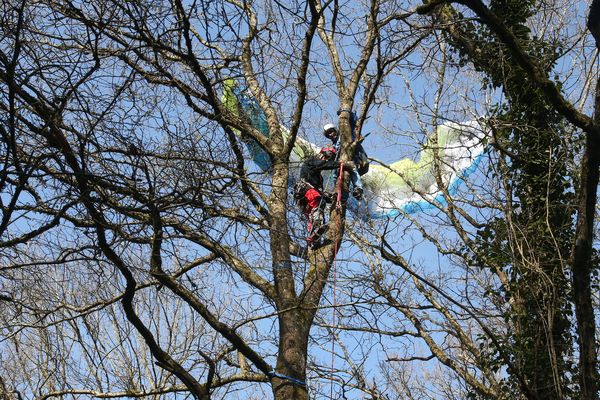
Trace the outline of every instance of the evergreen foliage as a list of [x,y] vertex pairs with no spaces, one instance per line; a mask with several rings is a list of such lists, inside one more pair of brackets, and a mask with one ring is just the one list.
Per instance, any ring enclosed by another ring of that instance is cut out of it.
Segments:
[[[498,352],[491,352],[489,362],[499,366],[507,362],[512,365],[507,380],[507,398],[517,398],[525,395],[515,382],[526,382],[536,398],[545,399],[577,398],[577,390],[572,380],[576,368],[570,356],[573,341],[570,319],[572,312],[569,300],[568,261],[574,234],[574,173],[568,165],[576,151],[573,145],[577,140],[563,119],[547,101],[543,93],[529,79],[513,59],[509,50],[486,26],[467,21],[462,23],[460,35],[449,33],[448,38],[463,63],[472,63],[477,70],[485,74],[484,85],[501,89],[505,98],[495,106],[492,122],[499,156],[498,165],[492,167],[505,183],[506,206],[503,218],[494,219],[478,232],[478,248],[473,260],[480,267],[504,271],[509,278],[510,286],[498,289],[509,305],[504,316],[508,329],[502,342],[504,354],[511,354],[510,360],[501,359]],[[545,72],[550,76],[560,46],[532,36],[526,22],[537,6],[535,1],[498,0],[490,2],[490,7],[519,40],[522,47],[545,68]]]

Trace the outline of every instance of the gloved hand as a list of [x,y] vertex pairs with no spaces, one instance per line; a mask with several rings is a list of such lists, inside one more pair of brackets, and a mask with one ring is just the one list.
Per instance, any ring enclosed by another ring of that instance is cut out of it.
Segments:
[[357,168],[354,162],[352,161],[347,161],[343,163],[344,170],[347,171],[351,171]]
[[324,202],[325,203],[332,203],[333,201],[333,197],[334,197],[332,193],[327,192],[323,192],[322,194]]

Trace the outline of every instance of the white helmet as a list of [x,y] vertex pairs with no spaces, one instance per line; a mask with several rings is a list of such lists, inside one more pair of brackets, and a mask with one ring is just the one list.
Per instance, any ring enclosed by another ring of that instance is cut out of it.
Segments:
[[323,127],[323,131],[326,132],[332,129],[335,130],[337,130],[335,125],[331,123],[328,123]]

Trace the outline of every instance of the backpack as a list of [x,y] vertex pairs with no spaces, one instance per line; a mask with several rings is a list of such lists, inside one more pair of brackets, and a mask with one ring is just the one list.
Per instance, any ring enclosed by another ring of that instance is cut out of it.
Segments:
[[293,196],[294,200],[299,203],[303,201],[306,193],[313,186],[309,184],[309,183],[302,179],[300,179],[294,184],[293,191]]
[[353,157],[353,161],[356,167],[357,172],[361,176],[365,174],[369,171],[369,160],[366,152],[363,147],[361,143],[356,146]]

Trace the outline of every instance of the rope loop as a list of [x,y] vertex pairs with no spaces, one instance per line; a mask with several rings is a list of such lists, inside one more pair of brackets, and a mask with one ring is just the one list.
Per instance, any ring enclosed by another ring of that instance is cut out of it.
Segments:
[[267,372],[267,376],[271,379],[275,377],[281,379],[286,380],[298,386],[306,387],[306,382],[300,380],[274,371]]

